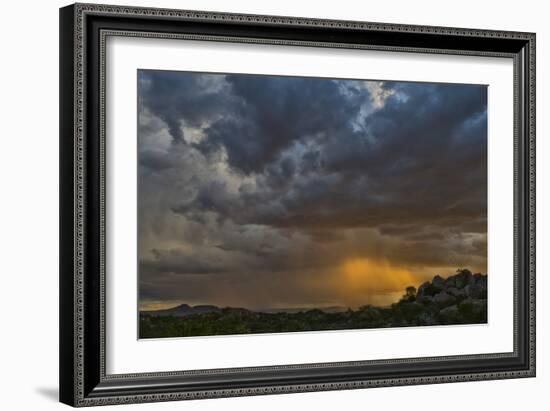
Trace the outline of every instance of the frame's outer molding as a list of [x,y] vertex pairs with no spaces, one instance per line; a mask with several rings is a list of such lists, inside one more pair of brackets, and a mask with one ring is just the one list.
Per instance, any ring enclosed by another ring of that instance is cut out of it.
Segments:
[[75,393],[73,383],[77,377],[75,373],[76,356],[74,311],[76,306],[74,302],[75,288],[74,265],[74,252],[76,248],[73,243],[75,235],[74,226],[76,221],[73,210],[75,199],[74,175],[76,162],[74,156],[75,140],[77,135],[74,125],[75,118],[74,83],[74,75],[75,71],[73,50],[75,46],[74,35],[74,10],[71,6],[60,9],[60,41],[59,45],[60,69],[59,87],[60,109],[59,117],[60,127],[60,222],[60,269],[59,344],[60,365],[59,376],[59,395],[60,401],[69,404],[76,405]]
[[[329,20],[85,4],[76,4],[60,8],[60,401],[75,406],[82,406],[311,391],[527,377],[535,376],[535,34],[531,33]],[[102,46],[104,35],[122,32],[126,35],[178,38],[204,38],[228,41],[417,52],[509,57],[514,59],[515,163],[515,319],[514,352],[464,356],[263,367],[223,370],[181,371],[127,375],[105,375],[103,278],[104,238],[104,156]]]

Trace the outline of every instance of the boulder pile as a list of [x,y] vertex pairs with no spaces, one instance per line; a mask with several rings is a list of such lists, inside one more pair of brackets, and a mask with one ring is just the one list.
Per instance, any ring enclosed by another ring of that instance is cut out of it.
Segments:
[[456,274],[445,279],[438,275],[431,280],[420,285],[416,291],[413,287],[409,287],[406,293],[399,302],[392,305],[392,309],[399,313],[409,325],[465,324],[478,323],[487,323],[487,276],[479,273],[473,274],[468,269],[460,269]]

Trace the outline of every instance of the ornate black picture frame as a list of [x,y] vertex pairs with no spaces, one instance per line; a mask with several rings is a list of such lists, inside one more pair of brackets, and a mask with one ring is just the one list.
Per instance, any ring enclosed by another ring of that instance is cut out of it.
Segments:
[[[326,20],[83,4],[76,4],[60,9],[60,214],[60,401],[75,406],[84,406],[358,388],[528,377],[535,377],[535,34],[530,33]],[[511,58],[514,67],[514,352],[391,360],[384,359],[339,363],[301,364],[207,370],[176,370],[168,372],[109,375],[105,369],[105,311],[105,155],[105,41],[108,36],[129,36],[248,43],[307,46]]]

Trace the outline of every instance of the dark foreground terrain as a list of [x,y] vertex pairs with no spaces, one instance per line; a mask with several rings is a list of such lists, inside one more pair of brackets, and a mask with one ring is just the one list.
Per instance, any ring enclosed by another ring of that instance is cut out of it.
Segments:
[[153,338],[285,332],[332,330],[461,324],[487,323],[487,275],[473,274],[468,270],[462,268],[456,274],[445,279],[437,275],[430,281],[424,283],[417,288],[409,286],[400,300],[388,307],[377,307],[366,305],[354,310],[343,310],[331,309],[327,310],[313,309],[305,311],[279,312],[273,313],[252,311],[241,308],[222,308],[207,305],[191,307],[185,304],[167,310],[151,311],[141,311],[140,316],[140,338]]

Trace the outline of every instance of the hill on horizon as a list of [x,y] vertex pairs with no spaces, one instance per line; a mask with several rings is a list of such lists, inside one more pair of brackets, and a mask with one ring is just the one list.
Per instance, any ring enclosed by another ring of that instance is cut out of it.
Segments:
[[140,310],[140,315],[151,316],[167,316],[182,317],[196,314],[200,314],[218,312],[225,310],[248,312],[269,313],[273,314],[278,313],[292,313],[305,312],[313,310],[318,310],[329,313],[346,311],[350,308],[341,306],[315,307],[297,307],[277,308],[251,309],[240,307],[221,307],[213,305],[198,305],[192,306],[183,302],[182,304],[170,308],[155,310]]

